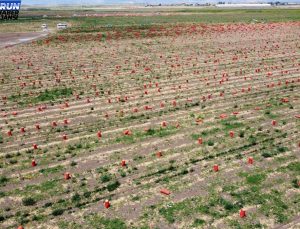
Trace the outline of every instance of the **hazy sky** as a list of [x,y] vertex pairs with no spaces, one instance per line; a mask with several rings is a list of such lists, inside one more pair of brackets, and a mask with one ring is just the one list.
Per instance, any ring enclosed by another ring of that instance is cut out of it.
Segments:
[[[130,4],[139,3],[143,4],[147,3],[151,4],[166,3],[164,4],[171,3],[187,3],[216,2],[220,1],[231,2],[263,2],[278,1],[276,0],[197,0],[145,0],[22,0],[22,4],[31,4],[48,5],[69,4],[81,4],[85,5],[92,4],[121,4],[119,3],[126,4]],[[278,0],[282,2],[286,1],[291,2],[296,2],[300,3],[300,0]]]

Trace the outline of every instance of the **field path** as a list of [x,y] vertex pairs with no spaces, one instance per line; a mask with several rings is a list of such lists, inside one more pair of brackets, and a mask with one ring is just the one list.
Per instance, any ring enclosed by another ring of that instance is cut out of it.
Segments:
[[1,33],[0,36],[0,48],[5,47],[5,48],[10,47],[15,45],[29,42],[45,37],[50,33],[47,32],[28,32],[24,33]]

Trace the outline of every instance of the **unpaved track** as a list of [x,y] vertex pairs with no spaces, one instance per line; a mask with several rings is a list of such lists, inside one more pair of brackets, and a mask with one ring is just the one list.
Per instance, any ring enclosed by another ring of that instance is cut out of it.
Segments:
[[24,33],[0,33],[0,48],[13,46],[19,44],[30,42],[34,40],[40,39],[47,36],[49,34],[46,32],[26,32]]

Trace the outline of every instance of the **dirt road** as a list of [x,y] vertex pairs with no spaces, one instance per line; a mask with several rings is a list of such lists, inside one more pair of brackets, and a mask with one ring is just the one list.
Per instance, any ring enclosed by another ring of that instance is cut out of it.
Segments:
[[29,42],[33,40],[39,39],[44,37],[48,35],[48,33],[46,32],[28,32],[26,33],[0,33],[0,48],[4,47],[8,47],[19,44]]

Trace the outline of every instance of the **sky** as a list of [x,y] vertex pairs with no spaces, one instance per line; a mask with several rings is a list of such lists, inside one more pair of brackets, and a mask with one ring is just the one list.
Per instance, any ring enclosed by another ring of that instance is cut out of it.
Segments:
[[70,4],[79,4],[86,5],[97,4],[101,5],[120,4],[146,4],[144,3],[152,4],[156,4],[160,3],[164,4],[177,3],[197,3],[216,2],[220,1],[231,2],[241,2],[245,3],[258,2],[269,2],[273,1],[273,2],[277,1],[286,2],[296,2],[300,3],[300,0],[197,0],[145,0],[22,0],[22,4],[29,5],[49,5]]

